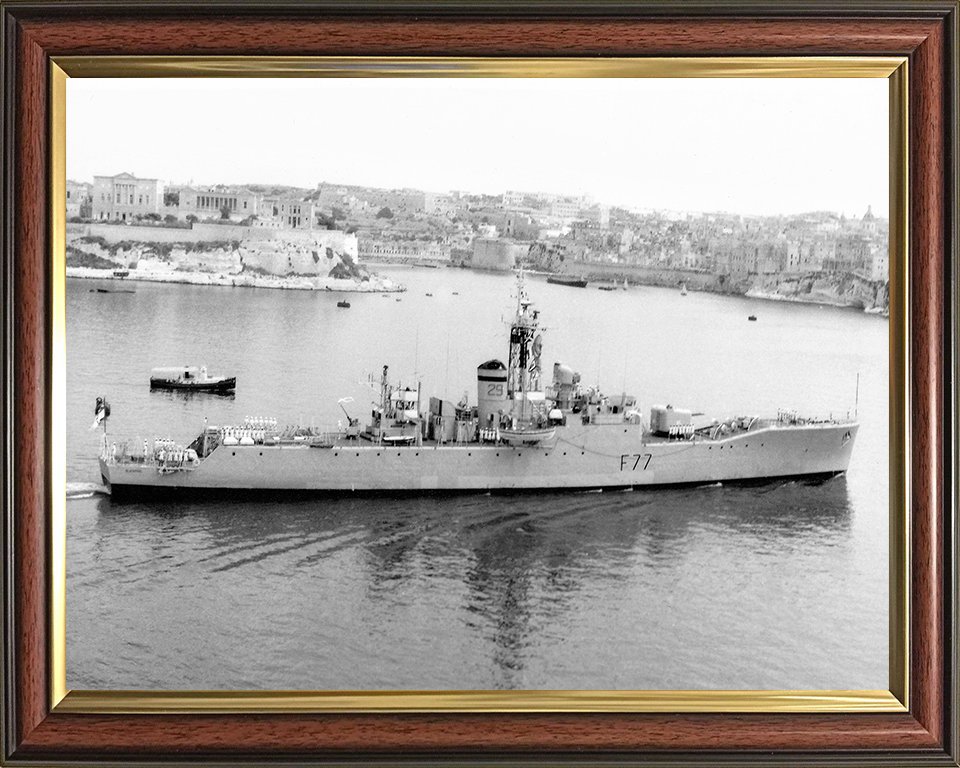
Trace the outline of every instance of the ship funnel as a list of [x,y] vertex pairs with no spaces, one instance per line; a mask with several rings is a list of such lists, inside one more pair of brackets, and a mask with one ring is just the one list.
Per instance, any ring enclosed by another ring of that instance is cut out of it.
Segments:
[[497,424],[500,412],[507,409],[507,384],[508,372],[506,367],[500,360],[490,360],[480,365],[477,370],[478,388],[478,411],[479,425],[481,429],[488,428]]

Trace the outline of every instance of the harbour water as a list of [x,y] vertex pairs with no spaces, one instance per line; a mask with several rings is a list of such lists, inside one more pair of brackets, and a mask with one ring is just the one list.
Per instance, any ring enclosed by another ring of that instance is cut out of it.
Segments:
[[[645,411],[656,402],[716,415],[775,414],[779,407],[822,416],[857,411],[861,426],[848,475],[821,483],[783,482],[747,488],[719,486],[669,491],[365,499],[241,500],[113,504],[100,490],[96,458],[101,434],[90,430],[96,396],[105,396],[113,407],[107,428],[113,437],[193,439],[204,424],[238,423],[253,415],[334,428],[346,419],[337,402],[365,421],[375,394],[360,381],[389,364],[392,377],[455,401],[466,391],[474,403],[476,365],[505,354],[514,277],[451,269],[385,268],[383,273],[409,286],[405,294],[351,294],[349,309],[339,309],[336,293],[77,280],[67,282],[67,684],[70,688],[279,689],[878,689],[887,688],[888,544],[888,322],[856,311],[642,287],[607,292],[528,281],[546,328],[543,362],[564,361],[608,394],[635,393]],[[151,367],[197,364],[239,379],[235,397],[149,391]]]

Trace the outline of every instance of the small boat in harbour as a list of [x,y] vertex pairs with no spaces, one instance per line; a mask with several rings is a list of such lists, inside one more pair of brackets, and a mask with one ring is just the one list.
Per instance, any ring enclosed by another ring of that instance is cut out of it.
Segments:
[[752,315],[752,314],[748,316],[748,321],[756,321],[757,319],[756,315]]
[[547,282],[552,284],[563,285],[571,287],[585,288],[588,283],[585,279],[564,275],[552,275],[547,277]]
[[233,391],[236,387],[236,377],[216,376],[210,376],[205,366],[198,367],[190,366],[153,368],[151,372],[150,385],[151,389],[182,390],[217,392]]
[[351,304],[347,301],[343,300],[337,302],[337,307],[340,308],[350,308]]

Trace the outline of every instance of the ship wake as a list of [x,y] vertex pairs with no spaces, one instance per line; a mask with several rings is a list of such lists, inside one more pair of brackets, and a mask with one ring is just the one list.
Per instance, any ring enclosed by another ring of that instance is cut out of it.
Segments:
[[69,500],[88,498],[97,495],[107,495],[109,492],[106,486],[100,483],[82,482],[68,482],[66,485],[66,498]]

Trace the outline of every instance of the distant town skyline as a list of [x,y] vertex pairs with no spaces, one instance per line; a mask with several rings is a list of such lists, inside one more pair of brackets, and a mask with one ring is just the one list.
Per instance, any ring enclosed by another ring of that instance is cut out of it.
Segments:
[[276,184],[315,190],[318,183],[495,195],[508,191],[586,196],[606,205],[669,212],[787,215],[825,210],[860,218],[870,205],[877,216],[888,215],[887,83],[872,79],[697,80],[583,79],[578,80],[390,79],[252,80],[194,80],[70,79],[67,90],[67,177],[79,180],[125,172],[170,182],[208,185]]

